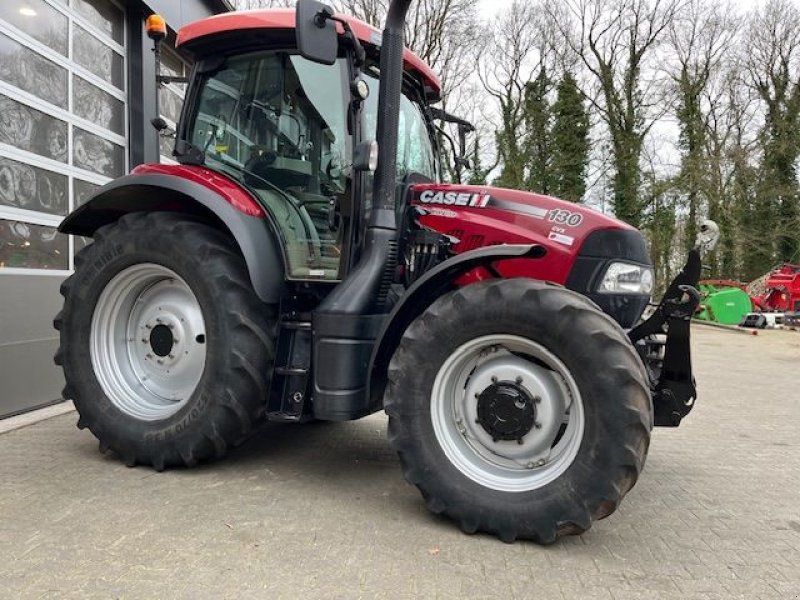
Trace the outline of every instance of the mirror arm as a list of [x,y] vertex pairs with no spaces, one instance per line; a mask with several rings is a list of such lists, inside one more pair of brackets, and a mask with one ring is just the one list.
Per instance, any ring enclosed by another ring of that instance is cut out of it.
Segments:
[[475,131],[475,127],[470,122],[449,113],[439,108],[429,107],[428,110],[432,119],[455,124],[464,129],[465,133],[469,133]]
[[344,30],[344,34],[343,38],[347,41],[353,50],[355,55],[354,60],[356,66],[360,67],[366,62],[366,53],[363,46],[358,39],[347,20],[336,16],[327,9],[317,13],[316,20],[318,26],[323,27],[326,20],[330,20],[335,22],[341,24]]

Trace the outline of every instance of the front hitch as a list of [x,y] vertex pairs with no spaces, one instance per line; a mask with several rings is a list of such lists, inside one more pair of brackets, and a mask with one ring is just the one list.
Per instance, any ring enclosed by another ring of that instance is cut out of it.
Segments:
[[703,297],[697,288],[701,273],[701,257],[715,246],[718,239],[718,228],[714,222],[706,221],[701,225],[696,246],[689,252],[685,266],[670,284],[660,303],[651,316],[628,333],[630,339],[642,356],[650,376],[654,413],[654,426],[676,427],[693,408],[697,393],[691,365],[690,331],[691,319]]

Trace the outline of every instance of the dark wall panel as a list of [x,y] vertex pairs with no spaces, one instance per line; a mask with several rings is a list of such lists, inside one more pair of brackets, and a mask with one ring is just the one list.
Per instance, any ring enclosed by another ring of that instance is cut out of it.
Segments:
[[58,290],[64,277],[48,275],[41,276],[0,274],[0,352],[0,417],[50,403],[59,398],[64,383],[61,371],[53,362],[53,356],[58,346],[57,333],[52,326],[52,320],[61,307],[61,297]]

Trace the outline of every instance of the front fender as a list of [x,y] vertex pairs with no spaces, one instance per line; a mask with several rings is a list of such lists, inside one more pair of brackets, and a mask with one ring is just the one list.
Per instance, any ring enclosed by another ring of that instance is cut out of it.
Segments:
[[374,347],[369,367],[367,388],[371,405],[376,411],[380,408],[386,383],[389,362],[408,326],[444,293],[453,287],[455,280],[462,275],[479,267],[487,267],[491,268],[491,264],[501,260],[525,258],[537,259],[545,256],[547,252],[546,248],[540,245],[498,245],[479,248],[454,256],[430,270],[413,284],[405,293],[385,320]]
[[[262,210],[260,216],[252,216],[234,208],[230,198],[200,183],[178,176],[159,173],[133,174],[111,181],[98,190],[89,200],[66,217],[58,229],[62,233],[92,237],[97,229],[118,220],[122,215],[133,212],[168,211],[215,218],[234,238],[246,262],[252,285],[259,298],[266,303],[278,303],[283,285],[285,269],[277,238]],[[171,244],[170,240],[165,240],[164,244]]]

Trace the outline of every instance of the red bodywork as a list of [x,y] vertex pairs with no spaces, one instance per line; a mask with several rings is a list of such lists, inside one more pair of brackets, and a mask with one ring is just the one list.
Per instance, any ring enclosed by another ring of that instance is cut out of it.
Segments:
[[133,169],[132,174],[144,175],[149,174],[169,175],[183,178],[202,185],[218,194],[227,202],[241,212],[250,216],[262,218],[266,216],[264,208],[254,200],[254,198],[239,185],[223,175],[204,167],[188,165],[144,164]]
[[[565,284],[583,242],[590,233],[602,229],[635,230],[627,224],[580,205],[537,194],[493,187],[440,184],[418,184],[411,187],[411,203],[423,211],[418,221],[424,226],[457,239],[454,250],[459,253],[485,246],[501,244],[540,244],[549,250],[544,260],[515,259],[503,261],[494,266],[503,277],[528,277]],[[176,176],[198,183],[217,193],[236,209],[248,215],[261,218],[266,216],[265,210],[242,186],[223,175],[205,167],[185,165],[144,164],[133,169],[134,174],[159,174]],[[463,286],[492,276],[487,271],[478,268],[458,280]]]
[[[295,9],[262,9],[261,10],[239,11],[221,14],[188,24],[178,31],[176,43],[178,47],[185,45],[189,46],[198,39],[220,34],[245,30],[295,30]],[[406,47],[404,51],[404,62],[406,72],[417,75],[428,89],[432,99],[439,97],[441,92],[441,81],[434,71],[418,56]],[[367,46],[379,48],[381,43],[381,32],[373,26],[351,16],[338,14],[337,17],[346,20],[359,40]],[[337,24],[340,33],[344,33],[341,25]]]
[[764,311],[776,311],[780,312],[791,311],[800,311],[800,265],[785,264],[770,273],[765,283],[766,289],[765,293],[754,298],[755,303]]
[[[540,244],[547,248],[549,254],[542,260],[533,261],[524,259],[508,260],[497,264],[496,269],[504,277],[528,277],[565,284],[583,242],[591,232],[602,229],[633,230],[629,225],[585,207],[547,196],[507,189],[480,186],[421,184],[412,187],[412,203],[426,213],[419,220],[425,226],[459,240],[454,249],[459,253],[483,246],[502,244]],[[491,276],[487,271],[476,270],[464,277],[459,283],[466,284]]]

